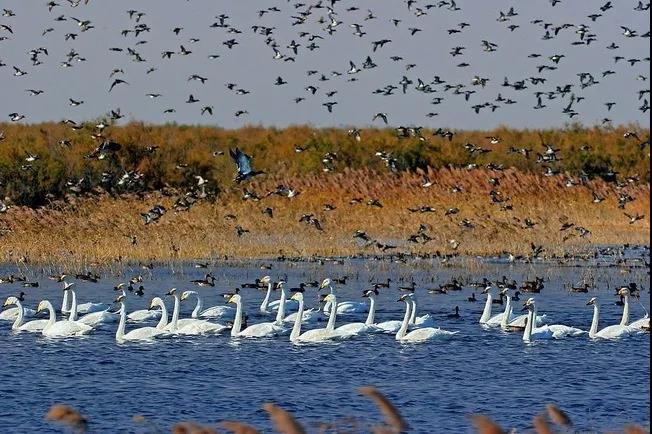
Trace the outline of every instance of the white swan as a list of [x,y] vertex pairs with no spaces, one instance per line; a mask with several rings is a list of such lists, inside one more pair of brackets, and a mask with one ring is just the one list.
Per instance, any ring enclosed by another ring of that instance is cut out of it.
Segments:
[[264,276],[260,281],[260,283],[268,285],[267,286],[266,294],[259,308],[260,312],[265,314],[270,313],[268,308],[272,292],[272,282],[270,276]]
[[[89,302],[85,303],[77,303],[77,314],[85,314],[99,312],[108,310],[111,306],[105,303],[96,303]],[[64,293],[62,301],[61,312],[68,314],[72,311],[72,306],[68,306],[69,302],[68,290],[72,290],[71,289],[76,283],[70,283],[63,281],[64,286],[63,289]]]
[[491,292],[491,286],[487,286],[482,292],[483,294],[487,294],[486,302],[481,316],[479,322],[481,325],[490,326],[496,326],[500,325],[501,321],[503,320],[504,312],[496,315],[492,317],[493,298]]
[[630,296],[631,294],[629,288],[623,288],[617,293],[624,298],[624,302],[623,315],[620,324],[622,326],[630,325],[628,326],[638,329],[642,331],[645,330],[650,331],[650,320],[649,315],[647,311],[644,317],[636,321],[629,323],[630,317]]
[[[507,288],[501,292],[505,297],[505,309],[503,313],[503,318],[501,319],[500,326],[504,331],[517,330],[522,330],[526,327],[528,315],[527,314],[519,315],[515,315],[513,312],[512,299]],[[536,326],[541,326],[546,318],[546,315],[539,315],[535,313],[536,321]],[[559,330],[563,330],[555,325],[549,327],[557,328]],[[561,326],[562,328],[567,326]]]
[[[514,315],[511,305],[511,298],[508,293],[509,289],[505,288],[499,292],[499,295],[505,299],[505,308],[503,312],[492,316],[493,298],[491,294],[491,287],[489,286],[482,291],[483,294],[488,294],[483,312],[479,321],[480,324],[487,327],[500,327],[507,331],[509,328],[524,329],[527,321],[527,315]],[[547,315],[536,315],[536,325],[542,325]],[[507,327],[504,326],[506,318],[509,322]],[[505,317],[506,313],[509,316]]]
[[[309,330],[302,334],[301,333],[301,321],[299,320],[300,316],[297,316],[290,337],[290,341],[294,343],[315,343],[329,341],[333,339],[337,339],[343,336],[335,331],[335,323],[338,310],[336,297],[333,293],[326,295],[323,301],[331,304],[334,308],[334,313],[330,316],[326,327],[322,328]],[[303,292],[296,292],[291,298],[299,302],[299,313],[302,313],[304,305],[303,302]]]
[[[168,336],[170,333],[164,329],[167,322],[167,312],[161,316],[161,320],[157,326],[158,327],[144,327],[135,329],[125,334],[125,325],[127,317],[126,312],[126,307],[124,301],[127,297],[123,294],[116,299],[116,302],[120,303],[119,318],[119,324],[116,333],[115,338],[118,343],[141,341],[147,341],[156,338]],[[159,307],[163,310],[165,310],[165,306],[163,302],[160,298],[154,298],[150,304],[150,308]]]
[[92,331],[92,327],[73,321],[66,320],[60,321],[56,321],[55,311],[51,303],[46,300],[42,300],[37,307],[37,313],[47,309],[49,313],[49,319],[46,325],[42,330],[42,334],[47,337],[56,338],[61,338],[81,336],[87,334]]
[[203,301],[198,292],[196,291],[185,291],[181,297],[182,301],[192,295],[196,296],[196,305],[191,314],[191,318],[195,319],[202,318],[213,318],[234,317],[235,313],[234,307],[218,305],[203,309]]
[[415,343],[426,342],[438,338],[443,338],[450,337],[458,333],[457,331],[454,332],[443,330],[439,328],[426,327],[417,329],[408,333],[407,332],[412,314],[412,299],[410,294],[404,294],[398,301],[402,301],[406,303],[406,312],[401,326],[396,335],[396,340],[400,342],[411,343]]
[[[242,299],[240,294],[233,294],[228,298],[228,303],[232,303],[236,305],[236,312],[234,322],[231,331],[231,336],[234,337],[259,338],[277,336],[286,330],[283,326],[284,307],[284,303],[280,305],[275,322],[269,322],[252,325],[242,330]],[[283,294],[281,299],[284,299]]]
[[364,323],[358,322],[346,324],[335,329],[334,331],[344,337],[347,336],[356,336],[361,334],[385,332],[385,330],[378,327],[374,324],[375,314],[376,295],[378,295],[378,291],[374,289],[375,290],[367,290],[363,292],[363,297],[368,298],[369,300],[369,312],[366,320]]
[[74,321],[94,327],[109,323],[116,323],[119,319],[119,315],[105,310],[89,313],[78,319],[77,317],[78,311],[78,305],[75,291],[69,287],[65,292],[70,292],[72,301],[68,319],[70,321]]
[[[15,322],[18,317],[21,310],[17,307],[11,307],[13,308],[6,309],[0,312],[0,320],[5,321],[13,321]],[[34,317],[36,313],[33,309],[23,308],[22,311],[23,317]],[[22,291],[18,298],[22,298],[24,294]]]
[[[163,303],[163,309],[160,310],[152,308],[152,306],[148,309],[135,310],[127,314],[127,320],[131,322],[143,322],[147,321],[160,320],[162,316],[162,312],[165,311],[166,315],[165,323],[167,324],[167,312]],[[127,297],[126,290],[122,289],[123,283],[117,286],[121,292],[123,296]]]
[[524,309],[528,309],[528,315],[523,337],[523,341],[530,342],[533,340],[556,339],[561,339],[567,337],[572,337],[581,335],[587,332],[578,328],[568,326],[559,324],[547,325],[540,327],[535,327],[535,323],[534,319],[537,315],[536,303],[534,298],[529,298],[524,304]]
[[589,331],[589,337],[592,339],[596,339],[600,338],[605,339],[617,339],[638,333],[638,330],[630,326],[617,324],[619,325],[608,326],[598,331],[599,315],[599,304],[597,298],[593,297],[587,303],[587,305],[593,305],[594,309],[593,317],[591,327]]
[[424,315],[417,317],[417,301],[415,292],[410,292],[408,295],[411,301],[411,309],[410,326],[425,327],[432,327],[435,323],[435,319],[429,314]]
[[[337,314],[346,314],[367,313],[368,309],[367,303],[361,302],[338,302],[337,309]],[[332,282],[330,278],[325,278],[320,285],[320,290],[323,289],[328,288],[330,293],[334,295],[334,290],[332,286]],[[332,306],[332,302],[326,302],[323,307],[324,314],[329,315]]]
[[6,299],[3,307],[12,306],[16,307],[12,309],[17,309],[17,315],[15,320],[11,328],[14,331],[37,332],[42,332],[43,328],[47,325],[48,321],[44,319],[29,321],[31,322],[24,323],[24,308],[19,298],[17,297],[11,296]]
[[176,334],[187,335],[199,335],[209,333],[217,334],[227,329],[227,327],[223,325],[209,322],[206,320],[195,319],[191,318],[183,319],[179,319],[180,309],[180,298],[176,288],[173,288],[166,294],[174,297],[174,307],[171,322],[166,326],[166,330]]

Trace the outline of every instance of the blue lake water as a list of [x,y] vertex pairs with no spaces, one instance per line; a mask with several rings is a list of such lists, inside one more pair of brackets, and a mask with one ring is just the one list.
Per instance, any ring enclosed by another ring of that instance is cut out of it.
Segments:
[[[262,262],[220,263],[210,268],[217,278],[216,288],[193,288],[189,280],[203,277],[204,270],[178,264],[158,266],[151,271],[128,267],[102,271],[100,283],[75,282],[80,301],[112,301],[114,285],[140,273],[144,276],[145,297],[128,296],[128,310],[147,308],[150,298],[163,295],[170,287],[199,290],[208,306],[225,303],[221,294],[263,275],[287,276],[289,288],[303,281],[349,275],[347,284],[339,288],[338,299],[360,301],[361,290],[368,288],[370,279],[380,281],[390,277],[394,288],[380,292],[376,321],[402,318],[405,305],[396,302],[398,293],[395,287],[416,280],[420,314],[432,313],[442,328],[460,331],[453,339],[416,345],[400,345],[392,335],[377,335],[328,344],[295,346],[285,337],[256,340],[233,340],[229,335],[162,340],[152,344],[115,344],[115,325],[106,326],[83,338],[53,341],[34,334],[12,334],[9,322],[0,322],[0,364],[3,376],[0,391],[0,426],[3,432],[61,432],[61,428],[42,419],[50,405],[60,401],[76,407],[91,420],[91,432],[147,432],[146,427],[133,423],[132,415],[143,415],[165,429],[177,421],[194,420],[213,425],[227,419],[245,421],[268,433],[272,426],[260,406],[269,400],[296,414],[306,426],[356,417],[370,422],[382,420],[374,405],[355,391],[361,386],[374,385],[387,395],[403,414],[415,433],[471,432],[468,414],[485,412],[506,428],[528,429],[531,419],[551,401],[566,411],[580,430],[621,428],[626,422],[650,426],[650,337],[645,334],[613,342],[589,340],[587,336],[524,345],[519,334],[483,329],[477,324],[485,299],[475,290],[479,302],[468,302],[473,288],[445,295],[430,295],[425,290],[456,276],[467,283],[486,277],[495,280],[504,275],[519,281],[543,275],[546,289],[536,295],[539,312],[548,314],[548,321],[589,329],[593,311],[585,302],[594,295],[602,301],[600,327],[618,323],[623,308],[615,305],[614,287],[634,281],[644,288],[640,301],[649,310],[649,276],[644,268],[625,273],[616,268],[548,263],[517,264],[461,259],[444,266],[435,261],[412,260],[407,263],[353,260],[342,263],[270,262],[272,270],[260,270]],[[40,299],[48,299],[61,306],[61,284],[48,280],[46,274],[62,271],[54,268],[26,270],[25,275],[40,282],[40,287],[26,289],[17,284],[0,285],[0,298],[25,290],[27,307],[35,308]],[[256,312],[264,293],[246,289],[242,291],[251,324],[266,320]],[[563,285],[591,277],[598,287],[589,294],[570,294]],[[23,273],[14,266],[0,266],[0,275]],[[307,305],[315,305],[317,290],[310,288],[306,294]],[[632,319],[643,317],[644,308],[634,301]],[[365,318],[361,316],[338,317],[338,325]],[[461,319],[447,317],[459,305]],[[182,317],[191,311],[193,303],[183,306]]]

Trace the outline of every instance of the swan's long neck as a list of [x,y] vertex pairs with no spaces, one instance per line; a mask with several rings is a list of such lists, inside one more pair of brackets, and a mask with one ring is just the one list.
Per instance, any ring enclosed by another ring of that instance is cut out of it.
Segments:
[[48,309],[49,315],[48,324],[47,322],[46,328],[48,328],[54,325],[56,321],[56,314],[54,309],[52,305],[49,301],[46,301],[46,308]]
[[488,322],[488,321],[491,317],[492,309],[492,302],[493,304],[492,296],[490,292],[487,293],[487,298],[483,312],[481,317],[479,321],[480,324],[484,324]]
[[180,299],[178,294],[174,293],[173,295],[174,299],[174,305],[172,317],[171,322],[173,332],[174,331],[176,331],[179,317],[180,305]]
[[70,307],[68,306],[69,302],[68,290],[65,290],[63,296],[61,308],[62,315],[63,313],[67,313],[70,311]]
[[298,302],[298,310],[296,318],[290,336],[290,341],[296,341],[300,335],[301,331],[301,327],[303,319],[304,305],[304,301],[301,297]]
[[116,341],[122,341],[125,333],[126,315],[126,308],[124,302],[120,302],[120,312],[119,310],[120,317],[119,324],[115,335]]
[[599,319],[599,307],[598,302],[594,303],[594,310],[593,317],[590,330],[589,331],[589,337],[593,339],[596,335],[598,331]]
[[501,328],[506,329],[509,325],[510,319],[512,315],[511,297],[508,294],[506,297],[506,301],[504,313],[503,317],[501,321]]
[[72,302],[70,311],[68,319],[70,321],[76,321],[77,319],[77,302],[76,293],[74,290],[70,289]]
[[267,313],[268,306],[270,299],[272,291],[272,284],[273,283],[269,282],[266,294],[260,307],[260,311],[263,313]]
[[[231,336],[234,337],[238,336],[241,330],[242,322],[242,304],[241,300],[238,299],[236,302],[236,312],[234,322],[231,331]],[[261,305],[261,309],[262,311],[262,307]]]
[[622,318],[620,324],[622,326],[626,326],[629,324],[630,308],[630,296],[629,294],[625,294],[624,299],[624,305]]
[[281,286],[281,296],[276,317],[275,324],[281,326],[279,325],[283,325],[283,320],[285,317],[285,307],[287,295],[287,293],[284,286],[282,284]]
[[196,305],[191,315],[191,318],[198,318],[202,310],[203,306],[203,302],[200,296],[197,293],[195,294],[197,301]]
[[16,330],[17,329],[21,326],[23,325],[24,317],[24,310],[21,301],[16,299],[15,305],[18,310],[17,316],[12,326],[12,330]]
[[527,323],[524,332],[523,337],[523,341],[526,342],[530,342],[533,329],[534,318],[535,316],[535,311],[534,307],[530,307],[528,310]]
[[337,314],[337,301],[336,296],[332,293],[333,299],[333,300],[330,307],[330,313],[329,320],[327,324],[326,330],[330,331],[334,331],[335,327],[335,323]]
[[369,295],[369,300],[370,304],[369,311],[365,324],[365,325],[370,326],[372,326],[375,322],[375,306],[376,304],[375,295],[371,294],[373,295]]
[[164,302],[162,300],[158,301],[158,299],[156,304],[160,307],[161,311],[161,317],[156,327],[157,329],[161,330],[165,328],[168,324],[168,314],[167,309]]
[[406,334],[410,319],[411,315],[411,302],[408,300],[406,300],[406,310],[404,318],[401,326],[396,335],[396,339],[402,339]]
[[416,325],[417,308],[416,297],[413,297],[411,300],[412,310],[411,309],[410,324],[414,325],[415,323]]

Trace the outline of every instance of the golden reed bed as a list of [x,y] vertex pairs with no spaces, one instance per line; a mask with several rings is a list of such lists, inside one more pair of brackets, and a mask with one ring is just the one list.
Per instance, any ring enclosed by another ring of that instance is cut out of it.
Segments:
[[[403,172],[396,174],[365,169],[355,170],[346,169],[339,173],[322,173],[297,176],[264,176],[242,186],[231,185],[215,198],[200,201],[188,211],[174,212],[171,207],[176,197],[149,192],[142,197],[136,195],[72,197],[38,209],[17,206],[0,215],[0,261],[73,262],[79,264],[120,260],[183,260],[231,257],[252,258],[323,255],[386,254],[395,252],[489,255],[507,252],[526,255],[531,253],[531,243],[544,246],[543,256],[579,251],[588,246],[626,243],[648,244],[650,233],[649,218],[650,196],[649,184],[630,185],[625,189],[635,200],[627,204],[625,210],[618,208],[619,189],[612,183],[594,180],[583,186],[566,187],[564,176],[549,177],[510,169],[500,172],[459,169],[430,169],[427,173]],[[244,188],[262,196],[280,184],[294,188],[300,195],[290,198],[274,195],[258,200],[242,200]],[[146,225],[139,214],[160,203],[169,210],[157,223]],[[490,200],[490,190],[498,190],[509,197],[514,210],[505,210]],[[397,247],[384,251],[374,243],[367,245],[354,240],[353,235],[359,229],[382,244]],[[431,241],[415,243],[407,241],[409,236],[418,233],[421,223]],[[303,214],[313,214],[324,230],[300,221]],[[434,212],[411,212],[407,208],[434,207]],[[592,191],[604,198],[602,203],[592,203]],[[645,216],[632,224],[624,214]],[[428,188],[421,187],[426,174],[434,184]],[[459,213],[446,216],[445,210],[459,207]],[[563,223],[575,223],[574,227],[560,232]],[[582,237],[577,230],[579,225],[591,233]],[[459,225],[465,218],[475,227],[467,228]],[[489,184],[492,177],[500,177],[500,186]],[[268,207],[273,209],[273,218],[262,212]],[[324,211],[324,204],[334,205],[334,211]],[[376,198],[382,207],[368,204]],[[249,231],[238,235],[237,226]],[[351,204],[351,199],[360,199],[361,203]],[[461,188],[461,192],[452,192],[454,186]],[[527,218],[535,225],[528,228]]]

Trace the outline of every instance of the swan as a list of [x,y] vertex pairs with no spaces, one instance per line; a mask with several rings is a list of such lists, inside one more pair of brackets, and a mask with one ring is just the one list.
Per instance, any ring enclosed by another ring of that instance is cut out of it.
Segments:
[[[527,314],[519,315],[517,316],[513,314],[512,299],[507,289],[506,289],[500,293],[504,294],[506,302],[505,303],[505,309],[500,324],[501,329],[505,331],[511,331],[524,330],[527,323]],[[540,315],[536,314],[536,326],[541,326],[547,315]],[[555,325],[550,327],[556,327]]]
[[[361,302],[340,302],[337,306],[337,314],[348,314],[363,313],[367,313],[368,309],[367,303]],[[320,285],[320,290],[322,289],[329,288],[330,293],[334,295],[334,290],[332,286],[332,282],[330,278],[325,278]],[[324,314],[329,315],[332,304],[331,302],[327,302],[323,307]]]
[[[161,315],[161,319],[156,327],[143,327],[132,330],[125,334],[125,325],[127,317],[125,303],[126,296],[124,294],[119,296],[115,302],[120,303],[119,318],[119,324],[116,331],[115,340],[119,343],[150,340],[155,338],[168,336],[170,333],[164,329],[167,322],[167,311],[165,315]],[[150,310],[159,307],[165,312],[165,306],[163,302],[160,298],[154,298],[150,305]]]
[[78,305],[75,291],[69,287],[65,292],[71,292],[71,307],[68,319],[70,321],[76,321],[80,323],[95,327],[108,323],[113,323],[119,321],[119,315],[106,310],[90,313],[78,319],[77,317],[78,311]]
[[649,315],[647,311],[644,317],[629,324],[630,300],[631,291],[627,288],[622,288],[617,294],[624,298],[624,302],[623,315],[620,324],[622,326],[628,325],[636,329],[649,331],[650,327],[650,322]]
[[369,312],[366,320],[364,323],[358,322],[346,324],[335,329],[335,332],[343,336],[354,336],[367,333],[373,333],[384,332],[385,330],[374,325],[376,297],[378,294],[378,290],[374,289],[372,290],[367,290],[363,292],[363,297],[368,298],[369,300]]
[[208,333],[219,333],[227,329],[227,327],[223,325],[209,322],[206,320],[195,319],[191,318],[185,319],[179,319],[180,307],[180,302],[181,300],[176,288],[172,288],[166,295],[174,296],[174,307],[171,321],[164,329],[175,334],[190,335],[198,335]]
[[592,322],[589,332],[589,337],[592,339],[596,339],[600,338],[605,339],[617,339],[638,333],[638,330],[630,326],[618,324],[618,325],[607,326],[601,330],[598,330],[599,316],[599,304],[597,298],[593,297],[587,303],[587,305],[593,305],[594,310]]
[[[77,314],[85,314],[99,312],[108,310],[111,306],[104,303],[93,303],[89,302],[87,303],[83,303],[77,304]],[[74,281],[73,283],[64,282],[64,293],[62,302],[61,313],[68,313],[72,310],[72,306],[68,307],[69,302],[68,291],[75,285]]]
[[[272,337],[280,334],[286,329],[283,327],[284,307],[285,296],[283,291],[282,298],[283,302],[279,307],[275,322],[269,322],[251,325],[243,330],[241,330],[242,324],[242,299],[240,294],[234,294],[230,295],[227,302],[232,303],[236,305],[236,312],[234,322],[231,331],[231,336],[234,337],[259,338],[264,337]],[[299,317],[297,317],[297,321],[299,321]]]
[[502,313],[492,316],[493,298],[491,292],[492,286],[487,286],[482,292],[482,294],[487,294],[486,302],[481,316],[479,322],[481,325],[490,326],[498,326],[503,319],[504,313]]
[[267,288],[266,294],[261,304],[259,309],[261,313],[266,314],[271,312],[268,309],[272,292],[272,282],[270,276],[264,276],[259,283],[266,284]]
[[[309,330],[301,334],[301,321],[299,320],[300,316],[297,316],[290,337],[290,341],[294,343],[316,343],[344,337],[335,331],[335,323],[338,310],[336,296],[332,293],[326,295],[323,301],[334,306],[334,313],[330,316],[326,327],[322,328]],[[299,313],[303,313],[303,292],[297,292],[293,294],[292,299],[298,301],[299,305]]]
[[20,300],[18,297],[11,296],[6,299],[3,307],[10,306],[16,306],[12,309],[17,309],[17,315],[15,320],[11,328],[14,331],[37,332],[42,332],[43,328],[48,324],[48,320],[43,319],[35,320],[25,323],[24,322],[24,309]]
[[[18,317],[21,310],[17,307],[11,307],[13,308],[6,309],[0,312],[0,320],[9,321],[15,321]],[[32,309],[22,308],[23,317],[32,317],[37,313]],[[22,301],[25,293],[21,292],[17,298]]]
[[416,314],[417,310],[416,296],[414,292],[410,292],[408,295],[412,304],[411,309],[410,326],[425,327],[432,327],[435,323],[435,319],[429,314],[424,315],[419,317],[418,318]]
[[436,338],[450,337],[458,333],[457,331],[454,332],[443,330],[439,328],[426,327],[417,329],[408,333],[407,331],[412,314],[412,298],[409,293],[401,297],[398,301],[406,302],[406,312],[401,327],[396,334],[396,340],[401,342],[410,343],[415,343],[426,342]]
[[[156,320],[160,320],[162,317],[162,312],[166,311],[166,318],[165,322],[167,325],[167,312],[164,306],[162,310],[153,309],[150,305],[150,309],[144,309],[132,311],[131,313],[127,314],[127,320],[131,322],[140,322]],[[121,294],[127,298],[127,294],[123,288],[124,284],[120,283],[116,288],[121,291]]]
[[42,300],[37,307],[37,313],[47,309],[49,313],[49,319],[46,325],[42,330],[42,334],[47,337],[56,338],[61,338],[82,336],[92,331],[92,327],[78,322],[66,320],[60,321],[56,321],[55,311],[51,303],[46,300]]
[[533,319],[537,317],[537,312],[535,300],[534,298],[529,298],[524,304],[524,310],[528,309],[528,315],[524,331],[523,340],[526,342],[530,342],[534,339],[561,339],[567,337],[574,337],[586,333],[585,331],[578,328],[568,326],[559,324],[547,325],[540,327],[536,327]]
[[196,296],[196,305],[191,314],[191,318],[196,319],[201,318],[221,318],[226,316],[233,317],[235,314],[235,309],[229,306],[216,305],[203,310],[203,301],[197,291],[185,291],[181,297],[182,301],[192,295]]
[[[505,330],[509,329],[510,327],[524,329],[527,321],[527,315],[514,316],[513,309],[511,306],[511,298],[508,293],[509,288],[505,288],[499,292],[501,299],[506,300],[504,312],[492,316],[493,299],[491,293],[491,286],[487,286],[482,292],[483,294],[487,293],[487,298],[483,312],[479,321],[480,324],[487,327],[497,327],[499,326]],[[536,325],[542,325],[545,319],[546,315],[536,315]],[[506,313],[508,316],[508,326],[504,327]]]

